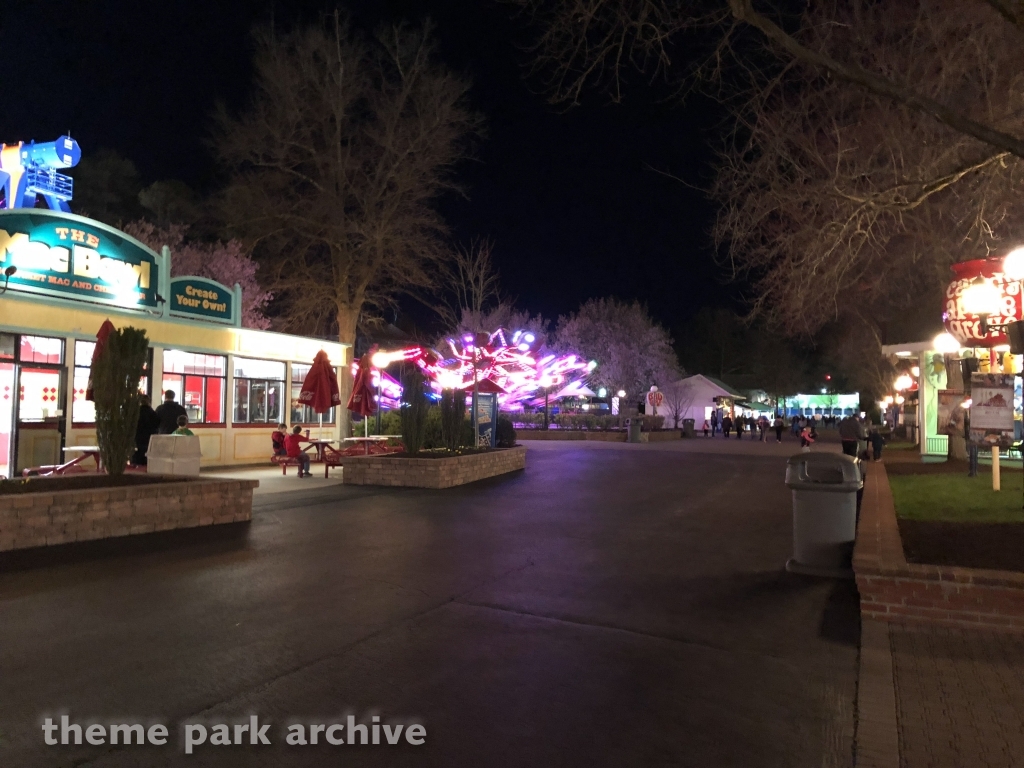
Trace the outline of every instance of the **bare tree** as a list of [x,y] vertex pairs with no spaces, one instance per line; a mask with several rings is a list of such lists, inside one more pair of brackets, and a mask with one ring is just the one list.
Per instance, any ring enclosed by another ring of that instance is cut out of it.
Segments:
[[[808,3],[802,17],[794,19],[792,13],[750,0],[506,0],[530,12],[541,24],[541,32],[535,46],[536,64],[548,72],[552,99],[577,101],[587,84],[604,83],[615,100],[621,98],[623,83],[630,70],[653,76],[672,67],[672,49],[682,32],[712,29],[718,31],[718,44],[705,71],[717,69],[724,59],[737,53],[731,44],[735,35],[756,30],[769,51],[784,62],[796,62],[928,116],[963,135],[970,136],[994,150],[1024,157],[1024,139],[1014,133],[1011,116],[974,111],[950,93],[937,92],[920,77],[928,71],[926,67],[894,69],[876,66],[842,47],[842,40],[860,35],[859,23],[878,9],[893,19],[919,8],[922,12],[942,15],[961,28],[959,38],[966,42],[979,23],[998,22],[1008,34],[1024,34],[1024,8],[1018,0],[974,0],[970,2],[889,0],[885,3]],[[738,56],[749,73],[762,67],[761,53],[743,45]],[[898,46],[908,41],[893,33],[876,38],[876,44]],[[824,16],[827,27],[816,26]]]
[[685,378],[665,385],[658,390],[664,395],[664,407],[667,418],[674,428],[679,428],[689,412],[695,403],[697,391],[692,382],[687,383],[689,379]]
[[475,239],[467,246],[458,247],[444,264],[441,271],[441,284],[442,298],[437,310],[448,327],[453,329],[458,327],[467,313],[479,316],[491,307],[500,303],[502,298],[499,288],[499,275],[492,258],[493,242],[488,239]]
[[399,293],[434,287],[437,266],[445,252],[441,239],[446,227],[433,205],[440,193],[454,188],[453,168],[469,151],[469,141],[482,124],[465,102],[469,83],[435,61],[429,29],[400,26],[384,29],[372,40],[362,39],[335,14],[319,25],[280,34],[267,29],[256,36],[255,93],[249,107],[239,116],[219,113],[215,150],[232,177],[223,195],[223,212],[231,230],[253,243],[266,287],[274,292],[283,325],[304,333],[336,333],[341,342],[353,344],[358,323],[393,305]]
[[[920,318],[907,318],[920,306],[936,317],[949,263],[990,253],[1018,239],[1024,220],[1020,191],[1024,145],[1019,124],[1024,102],[1024,15],[1011,0],[898,0],[807,3],[799,14],[787,16],[753,0],[587,0],[511,0],[533,12],[542,25],[536,48],[536,64],[550,74],[553,99],[577,101],[588,83],[607,85],[615,99],[628,72],[685,74],[687,84],[711,85],[730,107],[735,121],[722,155],[712,192],[723,208],[713,234],[730,270],[755,282],[754,311],[787,333],[810,336],[831,325],[857,330],[850,336],[865,348],[859,358],[877,357],[883,331],[920,325]],[[714,48],[696,69],[672,70],[674,46],[694,46],[700,28]]]

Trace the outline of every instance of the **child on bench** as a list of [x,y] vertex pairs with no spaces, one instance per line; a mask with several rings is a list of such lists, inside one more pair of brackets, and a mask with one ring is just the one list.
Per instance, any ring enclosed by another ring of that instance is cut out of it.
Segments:
[[283,423],[279,423],[276,431],[273,432],[271,436],[274,456],[283,456],[287,455],[287,451],[285,445],[287,426]]
[[300,460],[299,477],[310,477],[310,457],[302,451],[301,444],[303,441],[301,434],[302,429],[300,425],[295,425],[292,430],[292,434],[286,436],[285,441],[287,456]]

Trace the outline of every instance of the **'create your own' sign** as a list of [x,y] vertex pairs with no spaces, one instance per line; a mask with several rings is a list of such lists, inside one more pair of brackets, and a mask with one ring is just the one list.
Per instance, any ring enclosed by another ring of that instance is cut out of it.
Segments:
[[170,297],[168,297],[172,314],[177,314],[200,317],[207,320],[218,320],[229,323],[234,321],[234,292],[229,288],[215,281],[199,277],[190,276],[171,279]]
[[93,220],[72,214],[42,209],[14,209],[0,211],[0,273],[13,265],[17,270],[9,278],[9,289],[59,298],[97,302],[131,309],[156,308],[157,304],[158,263],[156,253],[124,233]]

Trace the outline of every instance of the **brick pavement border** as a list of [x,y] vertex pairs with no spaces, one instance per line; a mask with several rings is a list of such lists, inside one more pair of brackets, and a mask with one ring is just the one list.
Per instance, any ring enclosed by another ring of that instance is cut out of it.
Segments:
[[857,696],[857,717],[855,737],[855,765],[859,768],[899,768],[900,762],[897,707],[889,626],[886,622],[863,620],[861,627],[861,640]]

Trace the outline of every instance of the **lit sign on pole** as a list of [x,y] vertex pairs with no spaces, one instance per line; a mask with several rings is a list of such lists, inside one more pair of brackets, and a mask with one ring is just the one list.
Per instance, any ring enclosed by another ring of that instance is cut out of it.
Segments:
[[93,220],[71,214],[41,209],[0,210],[0,270],[13,265],[17,270],[9,279],[9,289],[53,297],[103,303],[130,309],[157,308],[158,270],[157,255],[142,244],[125,234]]

